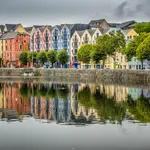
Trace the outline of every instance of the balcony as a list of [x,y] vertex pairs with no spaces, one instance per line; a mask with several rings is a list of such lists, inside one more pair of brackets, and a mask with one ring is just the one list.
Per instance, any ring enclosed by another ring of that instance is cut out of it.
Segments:
[[89,38],[88,37],[84,37],[84,41],[89,41]]
[[63,31],[62,33],[63,35],[67,35],[67,31]]
[[73,42],[78,42],[78,39],[77,38],[73,38]]
[[74,49],[78,49],[78,45],[74,45],[73,47]]

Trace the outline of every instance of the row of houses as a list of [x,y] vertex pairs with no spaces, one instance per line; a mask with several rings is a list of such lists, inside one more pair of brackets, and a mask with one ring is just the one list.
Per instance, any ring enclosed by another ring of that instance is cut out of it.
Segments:
[[[99,20],[93,20],[87,24],[63,24],[54,26],[46,25],[47,26],[41,25],[33,25],[32,27],[28,27],[24,28],[21,24],[10,24],[0,25],[0,65],[9,66],[7,67],[14,66],[20,66],[20,62],[18,60],[19,55],[23,51],[34,51],[38,52],[43,51],[55,50],[58,52],[63,49],[66,49],[70,57],[70,62],[68,62],[68,67],[73,68],[83,68],[86,66],[82,62],[78,62],[77,57],[77,52],[80,47],[85,44],[95,44],[98,37],[108,33],[113,30],[121,30],[125,37],[127,44],[138,34],[134,31],[134,27],[136,23],[135,21],[130,21],[122,23],[108,23],[104,18]],[[116,62],[117,67],[123,69],[141,69],[141,63],[135,58],[132,59],[131,62],[127,62],[126,56],[125,56],[118,52]],[[110,57],[108,57],[106,63],[104,67],[112,69],[114,66],[114,60]],[[91,68],[101,68],[100,64],[96,65],[92,63],[88,66]],[[149,62],[145,60],[144,64],[145,68],[149,68]]]

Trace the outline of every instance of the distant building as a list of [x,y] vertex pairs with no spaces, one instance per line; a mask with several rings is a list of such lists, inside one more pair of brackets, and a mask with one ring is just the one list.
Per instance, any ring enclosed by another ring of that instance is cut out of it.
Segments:
[[[79,48],[85,44],[94,44],[96,43],[96,39],[100,36],[102,36],[102,34],[100,30],[101,29],[96,28],[98,29],[88,29],[80,31],[75,31],[71,39],[71,45],[70,43],[71,49],[70,55],[71,57],[71,61],[70,59],[71,67],[74,68],[85,68],[85,66],[86,65],[82,64],[82,62],[78,62],[77,57],[77,53]],[[95,67],[96,69],[96,66],[93,65],[95,64],[91,64],[90,63],[89,68],[93,68]],[[97,68],[100,68],[100,65],[98,65],[99,67]]]
[[4,29],[4,33],[13,32],[26,33],[26,31],[24,27],[20,24],[5,24]]
[[0,42],[2,46],[0,48],[0,53],[2,50],[3,56],[3,64],[6,66],[11,67],[15,66],[14,67],[20,66],[19,57],[20,53],[24,51],[29,51],[30,41],[30,36],[26,33],[9,32],[5,34],[1,37]]
[[31,41],[34,46],[32,52],[33,50],[38,52],[44,50],[46,51],[51,50],[52,46],[51,48],[51,33],[50,31],[51,27],[45,27],[43,26],[39,28],[36,28],[35,32],[34,32],[32,41]]

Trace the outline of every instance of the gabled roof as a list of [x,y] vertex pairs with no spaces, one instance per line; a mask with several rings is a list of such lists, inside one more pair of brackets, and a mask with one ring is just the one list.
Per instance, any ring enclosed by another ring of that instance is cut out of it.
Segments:
[[27,32],[31,32],[31,31],[33,27],[26,27],[24,28]]
[[63,26],[67,26],[70,31],[75,25],[76,24],[61,24],[62,28]]
[[38,29],[43,33],[45,29],[45,27],[41,27],[41,28]]
[[85,30],[81,30],[83,31],[76,31],[80,37],[84,34]]
[[22,25],[20,24],[5,24],[6,28],[7,28],[7,32],[12,32],[13,31],[14,32],[17,28],[19,25]]
[[126,30],[122,30],[126,35],[133,29],[128,29]]
[[87,30],[92,37],[93,35],[97,29],[89,29]]
[[133,20],[131,21],[124,22],[117,26],[117,28],[122,28],[120,29],[125,28],[131,25],[137,23]]

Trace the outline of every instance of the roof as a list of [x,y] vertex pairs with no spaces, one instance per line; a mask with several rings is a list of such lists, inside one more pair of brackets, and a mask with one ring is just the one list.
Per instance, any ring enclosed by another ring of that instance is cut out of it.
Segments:
[[38,29],[43,33],[45,29],[45,27],[41,27],[41,28]]
[[103,19],[100,19],[98,20],[91,20],[89,24],[97,23],[101,23],[107,20]]
[[93,35],[97,29],[92,29],[94,30],[91,29],[86,30],[88,31],[91,36],[93,36]]
[[17,35],[17,33],[15,32],[10,32],[5,34],[0,38],[3,39],[11,39],[16,37]]
[[17,28],[19,25],[22,25],[20,24],[5,24],[6,28],[7,28],[7,32],[9,32],[13,31],[14,32]]
[[2,35],[1,39],[5,39],[3,40],[8,39],[12,39],[16,37],[18,35],[29,35],[25,33],[24,33],[10,32],[8,33],[7,33],[3,35]]
[[132,21],[130,21],[124,22],[117,26],[117,28],[124,28],[136,23],[133,19]]
[[128,30],[122,30],[126,35],[132,30],[130,29],[126,29]]
[[86,30],[81,30],[83,31],[76,31],[80,37],[82,36],[85,31]]
[[110,27],[116,27],[121,24],[119,23],[109,23]]
[[4,25],[0,25],[0,28],[3,34],[4,31]]
[[38,28],[40,28],[44,26],[45,25],[33,25],[33,27],[37,29]]
[[29,32],[31,31],[33,27],[25,27],[25,29],[28,33]]
[[60,26],[62,26],[66,25],[70,31],[75,25],[76,24],[63,24]]

